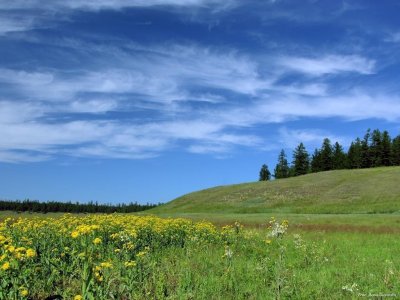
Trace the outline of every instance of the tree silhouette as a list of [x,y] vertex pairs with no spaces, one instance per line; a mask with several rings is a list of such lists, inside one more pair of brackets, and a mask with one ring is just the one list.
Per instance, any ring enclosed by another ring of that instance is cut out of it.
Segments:
[[293,166],[293,170],[294,176],[297,176],[307,174],[309,171],[309,156],[303,143],[300,143],[296,148],[293,153],[293,163],[292,161]]
[[285,151],[282,149],[278,157],[278,162],[274,170],[274,177],[277,179],[290,177],[290,170],[286,156]]
[[269,170],[267,165],[265,164],[263,164],[260,171],[259,176],[259,181],[267,181],[271,179],[271,174]]

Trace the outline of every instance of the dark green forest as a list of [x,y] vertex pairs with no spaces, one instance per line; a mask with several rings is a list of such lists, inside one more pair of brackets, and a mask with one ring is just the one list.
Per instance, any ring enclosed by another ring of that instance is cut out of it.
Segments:
[[134,203],[113,205],[109,204],[98,204],[97,202],[79,203],[51,201],[49,202],[38,202],[40,201],[26,199],[22,201],[0,200],[0,211],[6,211],[28,212],[49,213],[54,212],[77,213],[127,213],[143,211],[157,206],[160,204],[142,204]]
[[[302,142],[294,149],[291,164],[289,164],[285,151],[282,149],[278,157],[278,161],[275,167],[273,176],[277,179],[285,178],[324,171],[344,169],[352,169],[369,168],[387,166],[400,166],[400,134],[392,139],[386,130],[382,132],[378,129],[371,131],[369,128],[362,139],[356,138],[351,144],[347,152],[344,151],[343,146],[336,142],[334,144],[326,137],[322,142],[321,148],[314,149],[313,154],[309,154]],[[259,176],[260,181],[270,180],[271,176],[267,165],[263,164],[260,171]]]

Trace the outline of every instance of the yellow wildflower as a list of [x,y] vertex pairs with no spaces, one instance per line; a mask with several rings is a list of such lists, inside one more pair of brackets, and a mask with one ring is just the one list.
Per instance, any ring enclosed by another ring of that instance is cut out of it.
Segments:
[[29,293],[27,289],[25,288],[20,288],[20,294],[23,298],[24,297],[28,296]]
[[135,267],[136,266],[136,262],[134,261],[127,261],[124,263],[125,267]]
[[22,253],[20,252],[15,252],[15,256],[18,260],[22,260],[24,257]]
[[147,253],[147,251],[141,251],[137,253],[136,256],[140,258],[141,257],[145,256]]
[[9,269],[10,267],[10,266],[9,262],[5,262],[1,267],[1,269],[5,271]]
[[94,245],[95,243],[96,245],[101,243],[102,242],[101,238],[98,238],[98,237],[94,239],[93,241]]
[[74,298],[74,300],[81,300],[84,298],[80,295],[76,295]]
[[102,282],[103,281],[103,277],[100,272],[95,272],[95,276],[97,281]]
[[103,262],[99,265],[103,268],[112,268],[112,263],[108,262]]
[[79,232],[78,231],[74,231],[71,233],[71,237],[73,238],[77,238],[79,236]]
[[101,267],[99,266],[95,266],[94,270],[96,271],[100,271],[101,269]]
[[26,251],[26,256],[29,258],[35,257],[36,255],[36,251],[34,249],[30,248]]

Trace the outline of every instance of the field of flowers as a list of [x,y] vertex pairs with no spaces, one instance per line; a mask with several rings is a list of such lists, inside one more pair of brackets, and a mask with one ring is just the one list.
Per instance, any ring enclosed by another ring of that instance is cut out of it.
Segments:
[[[91,215],[83,216],[66,215],[55,218],[7,218],[0,223],[0,299],[204,299],[312,299],[352,297],[367,293],[394,293],[399,290],[398,260],[384,259],[385,251],[377,261],[358,262],[359,270],[351,270],[340,257],[340,248],[335,248],[322,236],[307,241],[299,233],[287,234],[288,222],[271,219],[257,229],[245,229],[238,223],[218,228],[208,222],[195,222],[185,219],[166,219],[150,216],[116,215]],[[357,268],[357,260],[352,266]]]

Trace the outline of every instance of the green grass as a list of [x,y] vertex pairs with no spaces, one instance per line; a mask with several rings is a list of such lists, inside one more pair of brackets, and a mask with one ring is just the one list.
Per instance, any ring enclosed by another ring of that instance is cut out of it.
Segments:
[[[223,248],[208,245],[170,250],[159,254],[157,268],[153,270],[155,275],[146,284],[154,289],[164,291],[173,299],[279,299],[277,291],[278,282],[281,282],[280,299],[355,299],[361,294],[399,294],[400,286],[398,279],[400,261],[396,251],[400,245],[399,240],[390,235],[370,236],[366,234],[328,234],[316,233],[303,235],[303,248],[296,248],[293,235],[289,235],[279,245],[275,244],[266,245],[263,241],[262,231],[256,231],[260,236],[251,242],[242,243],[240,240],[230,246],[233,253],[232,258],[229,262],[223,257]],[[342,287],[357,285],[353,292],[345,291]]]
[[[400,247],[400,216],[396,214],[275,214],[279,220],[289,219],[289,230],[282,239],[270,237],[267,224],[273,214],[262,213],[258,214],[177,214],[168,216],[190,217],[195,220],[207,219],[219,225],[233,224],[234,220],[239,220],[246,224],[244,228],[237,236],[233,227],[222,241],[200,241],[187,236],[184,244],[158,247],[156,243],[137,272],[133,286],[129,297],[119,299],[338,299],[379,298],[371,295],[393,295],[400,296],[400,257],[397,252]],[[78,277],[65,277],[63,281],[57,281],[60,277],[59,268],[54,268],[55,275],[49,279],[55,293],[65,295],[67,300],[80,291]],[[47,282],[35,275],[35,284],[28,282],[26,285],[35,296],[31,299],[41,299],[49,294],[49,289],[39,288]],[[128,292],[116,288],[123,285],[118,276],[114,278],[107,275],[102,290],[111,289],[113,294],[123,295]],[[42,214],[17,214],[8,212],[0,214],[0,219],[7,217],[21,217],[31,221],[33,216],[50,217]],[[112,253],[112,243],[104,243],[111,259],[118,261],[122,258]],[[60,248],[56,240],[45,248],[50,250]],[[34,239],[34,243],[48,243],[51,239]],[[64,244],[69,241],[68,236],[59,235]],[[58,263],[60,255],[48,256]],[[107,293],[96,299],[111,299]],[[231,257],[224,256],[227,248],[232,252]],[[44,269],[46,260],[38,265]],[[156,242],[149,232],[150,240]],[[52,215],[56,220],[60,215]],[[116,263],[114,272],[118,270]]]
[[[195,221],[208,220],[220,227],[238,221],[245,225],[244,230],[238,235],[233,231],[227,239],[216,242],[200,241],[187,236],[183,246],[153,247],[143,266],[136,271],[139,277],[132,284],[136,287],[128,299],[329,299],[346,299],[400,297],[400,258],[398,251],[400,244],[400,167],[372,169],[333,171],[270,182],[259,182],[214,188],[185,195],[165,205],[137,214],[142,215],[154,214],[163,217],[184,217]],[[283,239],[269,237],[267,225],[272,217],[289,220],[289,228]],[[30,220],[34,216],[58,218],[61,214],[40,214],[0,212],[0,222],[8,217],[21,217]],[[71,294],[76,285],[66,282],[57,292]],[[103,283],[114,288],[114,281],[110,279]],[[38,289],[37,295],[47,295],[48,291]],[[231,253],[231,258],[225,255],[227,248]],[[112,293],[127,293],[121,289]],[[98,299],[110,299],[107,295]],[[48,240],[34,240],[38,243]]]
[[261,213],[276,214],[343,214],[358,213],[363,214],[386,213],[395,213],[400,212],[400,167],[387,167],[383,168],[377,168],[354,170],[342,170],[317,173],[297,177],[266,182],[256,182],[217,187],[188,194],[147,212],[158,214],[177,214],[198,213],[208,214],[212,213],[227,214],[257,214]]
[[248,214],[232,214],[214,213],[210,214],[202,213],[159,213],[158,216],[166,218],[175,218],[179,217],[191,219],[195,221],[208,221],[220,226],[231,224],[238,221],[247,227],[254,228],[261,227],[267,223],[272,217],[276,217],[280,219],[287,219],[291,226],[291,230],[298,231],[331,231],[329,232],[340,231],[369,232],[378,232],[380,231],[385,233],[400,232],[400,214],[292,214],[270,213]]
[[[386,296],[399,297],[400,287],[396,278],[400,273],[400,262],[397,253],[400,231],[400,167],[395,167],[371,169],[334,171],[326,172],[270,182],[258,182],[211,188],[183,196],[162,206],[144,213],[151,213],[165,217],[183,217],[195,220],[207,220],[221,226],[239,221],[259,235],[258,243],[235,248],[231,278],[238,289],[231,292],[238,299],[276,299],[276,277],[282,279],[282,298],[303,299],[340,299],[377,298]],[[289,220],[289,233],[283,244],[285,250],[280,276],[277,272],[278,260],[277,254],[278,250],[262,244],[263,228],[272,216]],[[210,262],[212,256],[214,261],[219,259],[215,253],[207,256],[200,248],[198,255],[188,258],[183,255],[179,257],[175,273],[180,275],[179,270],[187,260],[196,265],[208,264],[210,269],[216,270],[215,263]],[[221,283],[220,287],[228,284],[226,278],[213,271],[207,275],[193,271],[194,276],[206,276],[207,279],[196,279],[200,282],[205,281]],[[298,250],[294,245],[294,234],[301,234],[305,247]],[[201,297],[213,299],[212,291],[205,289],[200,292]],[[265,256],[264,260],[259,256],[264,250]],[[260,279],[265,278],[264,285]],[[275,280],[267,280],[272,276]]]

